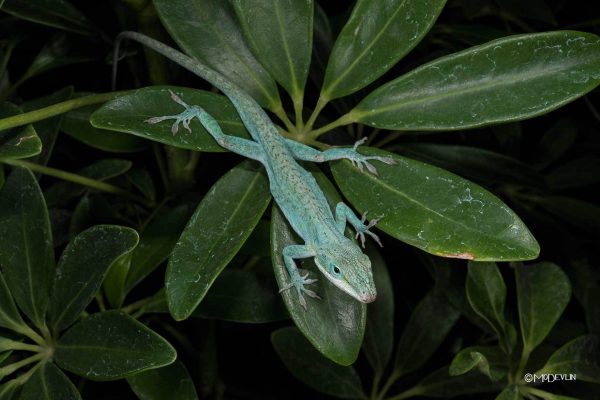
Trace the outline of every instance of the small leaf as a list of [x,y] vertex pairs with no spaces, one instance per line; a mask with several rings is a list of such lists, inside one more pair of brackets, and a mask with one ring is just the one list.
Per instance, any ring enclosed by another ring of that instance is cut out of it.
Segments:
[[[306,296],[307,307],[306,311],[300,304],[297,293],[293,289],[282,291],[282,296],[287,309],[295,324],[315,348],[326,357],[341,365],[350,365],[356,360],[363,338],[366,319],[366,304],[357,301],[335,286],[319,272],[312,259],[308,259],[297,266],[310,273],[312,278],[318,278],[318,282],[310,286],[310,290],[314,291],[323,299],[316,299]],[[296,235],[277,206],[273,206],[271,216],[271,257],[276,280],[281,289],[289,280],[289,276],[283,260],[282,253],[283,249],[289,245],[301,243],[301,239]],[[332,183],[323,174],[314,172],[314,176],[328,200],[329,204],[332,208],[341,200]]]
[[200,106],[216,119],[225,134],[243,137],[248,137],[243,124],[229,100],[224,96],[209,92],[192,89],[169,86],[156,86],[140,89],[131,94],[120,97],[103,105],[91,117],[90,123],[95,127],[118,132],[123,132],[180,148],[200,151],[215,152],[227,151],[217,144],[196,118],[190,123],[191,134],[180,125],[177,135],[173,135],[171,128],[173,120],[164,121],[156,124],[151,124],[145,121],[150,118],[168,115],[176,115],[184,111],[183,107],[172,100],[169,89],[179,96],[188,104]]
[[393,332],[394,324],[394,295],[392,283],[384,260],[379,252],[373,247],[369,245],[367,253],[371,260],[375,285],[377,289],[377,299],[372,303],[368,305],[367,321],[364,340],[362,348],[367,359],[376,372],[382,373],[390,359],[392,353],[394,336]]
[[112,308],[117,309],[121,308],[125,299],[126,292],[125,289],[125,284],[131,263],[132,253],[130,252],[122,255],[115,260],[111,265],[107,273],[102,284],[102,290],[108,302]]
[[257,58],[275,79],[291,96],[296,101],[302,101],[311,58],[313,29],[313,0],[279,0],[274,2],[269,0],[256,0],[249,2],[234,0],[232,3],[246,38]]
[[21,399],[51,400],[80,400],[81,396],[73,384],[66,375],[51,362],[45,362],[27,381],[22,390]]
[[406,130],[446,130],[471,128],[501,122],[520,120],[546,113],[578,98],[596,87],[600,82],[600,73],[597,66],[600,61],[600,39],[594,34],[572,31],[556,31],[543,33],[510,36],[440,58],[418,68],[378,88],[364,99],[351,112],[346,119],[385,129]]
[[479,186],[446,171],[424,163],[372,148],[365,148],[360,151],[365,154],[391,157],[399,164],[390,166],[375,161],[379,174],[375,175],[352,166],[349,161],[339,161],[332,163],[333,175],[343,193],[359,212],[369,211],[370,215],[383,216],[377,227],[396,238],[430,253],[446,257],[473,259],[482,261],[528,259],[538,257],[539,246],[525,225],[514,212],[499,199]]
[[576,122],[568,119],[558,120],[548,131],[547,129],[542,138],[535,148],[531,153],[532,160],[531,164],[539,170],[548,166],[560,158],[574,143],[578,135]]
[[389,0],[377,2],[369,0],[359,0],[354,7],[351,15],[338,37],[329,58],[322,93],[325,98],[332,99],[353,93],[369,84],[382,75],[418,44],[433,25],[444,6],[446,0]]
[[475,369],[485,375],[493,381],[497,381],[506,376],[508,368],[506,361],[506,355],[499,347],[491,346],[472,346],[461,350],[454,358],[449,368],[449,374],[452,376],[461,375]]
[[505,319],[504,312],[506,297],[506,286],[498,268],[495,263],[469,262],[468,273],[466,283],[466,291],[468,300],[475,312],[489,324],[495,332],[505,353],[509,354],[514,344],[509,335],[508,321]]
[[495,400],[521,400],[524,398],[519,394],[519,389],[517,385],[509,385],[497,396]]
[[26,325],[17,309],[10,291],[5,282],[2,272],[0,270],[0,326],[15,331],[19,331],[19,328],[26,326]]
[[541,371],[536,372],[537,375],[544,374],[576,374],[576,379],[588,382],[596,383],[600,383],[600,337],[593,335],[583,335],[567,343],[553,353]]
[[459,318],[460,314],[455,308],[451,306],[443,295],[432,290],[424,297],[414,309],[403,331],[397,346],[394,371],[398,376],[402,376],[419,368],[429,359],[448,334]]
[[470,394],[474,394],[487,393],[501,390],[506,385],[503,383],[491,383],[488,377],[474,371],[461,375],[451,377],[448,373],[448,367],[446,366],[430,374],[417,384],[411,391],[414,395],[419,395],[427,397],[446,398]]
[[140,400],[167,400],[171,399],[184,400],[197,400],[198,396],[195,389],[193,381],[187,370],[181,361],[177,360],[175,362],[167,366],[142,372],[128,377],[127,380],[131,388]]
[[192,205],[187,203],[182,203],[163,208],[163,209],[156,212],[140,233],[140,242],[133,252],[125,287],[126,293],[130,290],[147,276],[157,267],[167,259],[171,253],[193,211]]
[[108,225],[99,225],[88,229],[78,235],[69,244],[64,251],[59,262],[50,302],[49,318],[56,333],[72,324],[94,297],[100,287],[109,268],[118,258],[132,250],[138,242],[138,236],[135,230],[124,227]]
[[137,152],[145,149],[149,146],[146,141],[138,137],[119,132],[109,129],[102,129],[92,126],[90,122],[91,117],[94,112],[100,108],[96,105],[90,105],[72,110],[65,114],[61,130],[75,139],[91,147],[108,152],[118,153]]
[[218,275],[238,251],[253,230],[271,200],[267,178],[262,171],[257,171],[254,165],[248,162],[244,162],[221,178],[210,190],[201,202],[186,226],[170,257],[165,280],[167,299],[172,316],[177,320],[182,320],[190,316],[201,301]]
[[126,315],[117,311],[109,311],[91,315],[69,329],[58,341],[56,348],[54,359],[59,366],[64,369],[89,379],[101,381],[120,379],[127,376],[147,370],[161,367],[172,363],[176,357],[176,353],[173,347],[164,339],[141,323]]
[[569,280],[559,266],[545,262],[536,264],[521,266],[516,268],[517,294],[521,331],[525,349],[531,351],[543,341],[563,312],[570,300],[571,290]]
[[29,21],[80,34],[89,35],[93,33],[89,20],[66,0],[5,0],[2,10],[15,16]]
[[[31,124],[26,126],[0,131],[0,161],[10,159],[27,158],[39,154],[42,150],[42,145],[40,139],[37,135],[35,130]],[[11,103],[0,103],[0,119],[15,115],[22,114],[21,109]]]
[[299,380],[310,387],[322,393],[339,398],[352,399],[365,398],[360,378],[352,366],[342,366],[332,362],[316,351],[297,328],[291,327],[286,327],[273,332],[271,339],[273,346],[288,370]]
[[0,257],[7,284],[21,310],[39,327],[45,326],[45,315],[48,302],[50,288],[54,274],[55,262],[52,241],[52,236],[48,214],[42,193],[33,175],[29,170],[16,167],[6,181],[0,193],[0,238]]
[[228,79],[254,98],[260,105],[273,109],[281,108],[281,102],[276,84],[268,73],[254,57],[244,39],[233,9],[228,1],[216,0],[205,0],[201,2],[190,2],[186,0],[155,0],[154,5],[163,23],[177,44],[189,55],[224,75]]

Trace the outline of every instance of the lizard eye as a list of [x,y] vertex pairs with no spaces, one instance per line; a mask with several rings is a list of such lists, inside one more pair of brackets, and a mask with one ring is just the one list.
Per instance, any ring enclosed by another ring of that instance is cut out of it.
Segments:
[[337,266],[334,266],[333,270],[335,274],[339,275],[341,271],[340,270]]

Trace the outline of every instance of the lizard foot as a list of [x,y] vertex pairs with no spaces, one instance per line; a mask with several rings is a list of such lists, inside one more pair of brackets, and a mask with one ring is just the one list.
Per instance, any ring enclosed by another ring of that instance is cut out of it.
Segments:
[[171,115],[158,117],[153,117],[145,120],[146,123],[155,124],[167,120],[174,119],[175,121],[171,127],[171,131],[174,137],[177,133],[179,128],[179,124],[182,124],[187,131],[191,133],[191,129],[189,125],[192,119],[197,116],[199,111],[197,106],[190,106],[186,103],[177,95],[173,91],[169,90],[172,100],[186,108],[185,110],[179,114],[175,115]]
[[355,238],[360,238],[361,244],[364,249],[365,247],[365,234],[371,236],[380,247],[383,247],[382,243],[377,235],[369,230],[371,228],[377,224],[377,222],[384,216],[382,215],[369,221],[368,224],[365,224],[366,220],[367,212],[365,212],[362,216],[361,220],[362,226],[358,226]]
[[304,298],[304,293],[309,296],[318,299],[322,298],[313,291],[304,287],[306,285],[314,284],[318,279],[308,279],[309,273],[307,272],[303,277],[298,273],[291,278],[291,282],[279,290],[279,293],[294,287],[298,293],[300,305],[307,311],[307,304]]
[[357,152],[358,147],[364,143],[368,139],[365,137],[355,143],[347,158],[349,159],[354,166],[358,167],[361,172],[362,172],[366,166],[366,169],[374,175],[378,175],[377,169],[372,164],[367,161],[374,160],[382,162],[389,165],[396,165],[397,163],[394,159],[390,157],[372,156],[366,156],[361,154]]

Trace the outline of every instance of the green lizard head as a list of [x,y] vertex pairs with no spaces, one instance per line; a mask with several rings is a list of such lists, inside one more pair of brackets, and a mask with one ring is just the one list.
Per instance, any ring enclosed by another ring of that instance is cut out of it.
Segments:
[[315,262],[320,271],[335,285],[342,290],[359,301],[365,303],[369,303],[375,300],[377,293],[373,279],[370,260],[361,250],[359,246],[347,238],[340,247],[340,245],[321,247],[317,249],[317,253],[315,257]]

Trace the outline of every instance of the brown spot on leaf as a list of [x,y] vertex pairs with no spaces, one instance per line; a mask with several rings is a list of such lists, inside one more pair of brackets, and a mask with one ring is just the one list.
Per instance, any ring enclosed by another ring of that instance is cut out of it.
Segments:
[[472,260],[476,259],[475,258],[475,256],[471,253],[467,252],[464,252],[460,253],[438,253],[437,255],[444,257],[453,258]]

